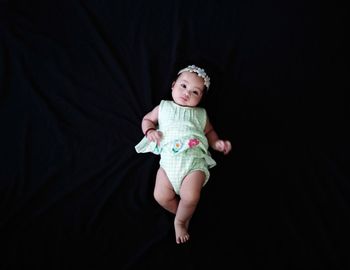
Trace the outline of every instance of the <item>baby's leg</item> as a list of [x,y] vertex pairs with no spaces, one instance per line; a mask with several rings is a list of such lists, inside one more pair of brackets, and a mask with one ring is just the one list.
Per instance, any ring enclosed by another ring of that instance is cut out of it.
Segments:
[[177,212],[178,204],[178,198],[164,170],[160,167],[157,173],[155,186],[154,191],[154,197],[157,202],[164,208],[170,212],[174,214]]
[[205,181],[205,174],[201,171],[197,170],[192,172],[184,178],[182,185],[180,189],[180,199],[177,210],[174,223],[175,228],[176,240],[177,244],[186,242],[189,238],[188,229],[189,222],[194,212],[199,201],[202,187]]

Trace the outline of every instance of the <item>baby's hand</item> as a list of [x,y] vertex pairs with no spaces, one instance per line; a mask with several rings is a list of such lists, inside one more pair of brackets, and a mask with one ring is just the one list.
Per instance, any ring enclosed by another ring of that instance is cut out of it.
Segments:
[[214,147],[215,150],[222,152],[226,155],[227,154],[231,151],[231,145],[230,141],[226,140],[219,140],[215,142]]
[[153,141],[157,143],[158,146],[162,138],[162,133],[160,131],[154,130],[150,130],[147,134],[147,138],[149,141]]

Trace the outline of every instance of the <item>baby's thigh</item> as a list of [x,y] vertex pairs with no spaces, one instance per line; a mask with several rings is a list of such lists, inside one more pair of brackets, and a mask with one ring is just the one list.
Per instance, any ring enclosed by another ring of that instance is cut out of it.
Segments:
[[154,191],[154,195],[155,197],[162,198],[162,200],[169,200],[175,197],[175,192],[172,186],[166,173],[162,167],[161,166],[158,170],[156,178],[155,186]]
[[201,191],[204,184],[206,180],[206,177],[205,173],[201,170],[193,170],[185,177],[182,183],[180,190],[180,194],[181,198],[190,201],[195,202],[199,200]]

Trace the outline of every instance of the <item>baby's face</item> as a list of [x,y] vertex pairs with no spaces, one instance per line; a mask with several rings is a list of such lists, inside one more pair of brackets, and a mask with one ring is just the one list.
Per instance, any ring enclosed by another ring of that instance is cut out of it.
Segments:
[[174,101],[178,104],[184,106],[194,107],[198,105],[202,98],[204,89],[204,80],[195,73],[193,72],[182,72],[172,86],[172,96]]

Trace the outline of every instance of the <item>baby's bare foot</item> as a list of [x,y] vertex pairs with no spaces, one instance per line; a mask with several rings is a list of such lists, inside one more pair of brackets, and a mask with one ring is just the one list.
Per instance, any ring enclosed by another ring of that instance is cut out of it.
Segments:
[[176,220],[175,219],[174,224],[175,229],[176,243],[179,244],[184,243],[188,241],[190,236],[189,237],[188,230],[189,221],[185,222],[187,223],[180,222]]

